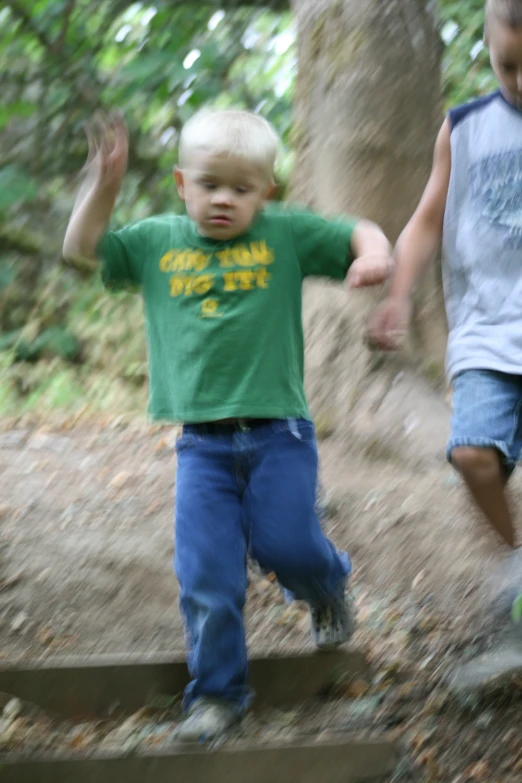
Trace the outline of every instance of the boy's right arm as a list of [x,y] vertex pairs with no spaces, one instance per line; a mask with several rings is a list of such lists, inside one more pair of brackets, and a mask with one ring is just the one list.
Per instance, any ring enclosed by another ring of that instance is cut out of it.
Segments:
[[79,191],[66,232],[62,253],[64,261],[85,268],[85,262],[95,259],[97,245],[111,216],[117,196],[127,168],[128,150],[128,138],[124,123],[119,117],[110,121],[99,120],[88,130],[89,148],[89,156],[86,166],[86,177]]
[[439,133],[435,147],[431,175],[417,209],[400,236],[395,249],[396,268],[387,297],[377,309],[369,324],[368,333],[369,342],[374,347],[386,350],[398,349],[408,326],[411,312],[411,298],[415,285],[435,255],[442,239],[443,223],[451,170],[450,121],[446,119]]

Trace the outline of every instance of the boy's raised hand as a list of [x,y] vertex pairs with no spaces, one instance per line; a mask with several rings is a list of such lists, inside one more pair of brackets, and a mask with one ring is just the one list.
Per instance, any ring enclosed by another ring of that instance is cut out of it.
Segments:
[[123,120],[120,116],[113,115],[109,117],[97,113],[86,130],[89,148],[88,157],[84,168],[85,176],[78,193],[70,220],[67,227],[62,250],[64,260],[82,270],[91,269],[91,264],[96,257],[96,245],[109,221],[127,168],[128,152],[128,139],[127,130]]
[[98,112],[86,128],[89,148],[87,161],[85,167],[89,177],[95,181],[96,187],[106,191],[115,192],[119,190],[127,169],[128,155],[128,135],[126,126],[122,116],[115,114],[107,117]]

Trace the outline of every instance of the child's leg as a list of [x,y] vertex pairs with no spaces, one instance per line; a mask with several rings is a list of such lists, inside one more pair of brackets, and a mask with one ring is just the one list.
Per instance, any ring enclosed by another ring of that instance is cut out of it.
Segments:
[[177,447],[178,463],[176,494],[175,566],[181,589],[181,605],[186,627],[190,671],[193,679],[186,692],[184,706],[189,707],[195,699],[202,697],[223,699],[235,704],[240,709],[246,706],[248,699],[246,684],[247,672],[247,656],[242,615],[247,584],[246,569],[247,537],[243,522],[243,513],[232,448],[232,436],[224,434],[203,434],[193,427],[186,427]]
[[482,370],[469,370],[460,375],[454,380],[452,400],[452,429],[447,451],[449,460],[461,474],[473,498],[493,528],[510,547],[515,547],[515,531],[505,492],[506,483],[519,456],[520,447],[518,443],[519,418],[522,401],[522,384],[520,378],[502,373]]
[[451,460],[456,469],[460,472],[474,500],[490,524],[505,542],[511,547],[515,547],[515,533],[511,514],[508,504],[505,489],[507,479],[505,466],[496,449],[465,447],[455,447],[451,453]]
[[[322,529],[324,530],[324,525],[326,517],[325,502],[325,494],[324,485],[322,484],[320,466],[318,469],[318,474],[316,496],[315,511]],[[292,604],[295,600],[295,596],[293,592],[285,588],[281,585],[279,585],[284,598],[288,605]]]
[[312,422],[291,420],[290,422],[275,422],[271,428],[251,432],[253,444],[250,475],[245,492],[245,511],[251,530],[251,553],[264,569],[275,572],[280,583],[298,599],[317,605],[326,605],[337,600],[344,586],[351,567],[348,557],[341,555],[324,535],[316,512],[318,459],[314,428]]

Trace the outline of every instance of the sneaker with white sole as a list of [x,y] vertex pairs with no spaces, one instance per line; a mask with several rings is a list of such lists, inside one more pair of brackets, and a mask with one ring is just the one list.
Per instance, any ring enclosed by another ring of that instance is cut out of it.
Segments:
[[349,590],[343,585],[342,593],[330,604],[321,606],[309,605],[311,630],[312,638],[317,648],[323,650],[334,649],[350,640],[356,628],[356,609],[353,597]]
[[200,697],[190,707],[184,720],[174,731],[172,738],[177,741],[184,742],[202,742],[214,740],[221,737],[241,720],[241,714],[234,704],[223,700]]

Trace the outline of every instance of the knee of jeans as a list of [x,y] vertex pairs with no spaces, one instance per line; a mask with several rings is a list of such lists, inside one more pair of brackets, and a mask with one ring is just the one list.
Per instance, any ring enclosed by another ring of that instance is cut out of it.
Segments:
[[501,456],[497,449],[484,447],[459,446],[452,449],[451,454],[451,461],[455,468],[464,475],[481,477],[494,476],[498,475],[501,465]]
[[322,563],[321,558],[318,558],[314,552],[298,550],[297,549],[290,552],[277,552],[260,554],[253,551],[252,556],[258,562],[262,569],[276,574],[278,578],[285,577],[294,581],[305,580],[312,575],[316,574]]
[[211,608],[215,606],[222,606],[228,604],[239,606],[244,604],[246,592],[248,584],[246,571],[233,574],[216,568],[216,563],[211,564],[200,562],[187,562],[176,557],[175,562],[175,570],[180,586],[182,604],[186,602],[190,602],[201,607]]
[[201,621],[211,619],[217,624],[228,615],[242,610],[244,606],[246,597],[246,584],[241,585],[235,585],[233,589],[225,590],[220,590],[217,586],[204,589],[190,589],[182,588],[181,597],[181,606],[185,614],[193,618],[199,617]]

